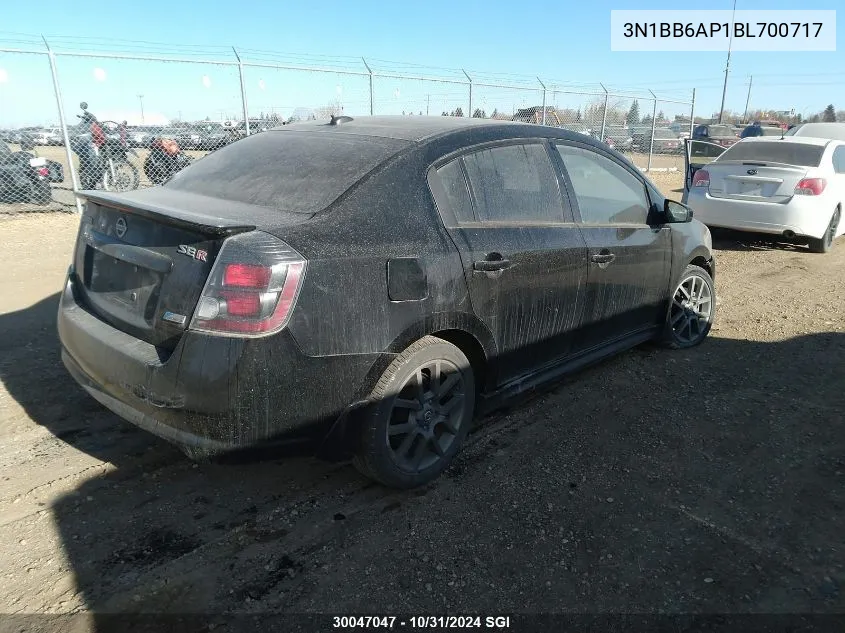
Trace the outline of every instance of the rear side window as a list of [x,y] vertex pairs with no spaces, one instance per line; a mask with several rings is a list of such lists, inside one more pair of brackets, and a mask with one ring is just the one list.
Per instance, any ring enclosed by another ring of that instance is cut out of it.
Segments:
[[825,147],[818,145],[775,141],[769,142],[757,142],[749,140],[744,140],[732,146],[716,160],[718,161],[735,160],[750,161],[773,162],[799,166],[814,167],[819,166]]
[[470,196],[466,180],[461,165],[461,159],[457,158],[436,171],[441,180],[447,201],[453,211],[458,222],[470,222],[475,220]]
[[592,151],[566,145],[556,145],[573,186],[583,224],[647,224],[649,203],[644,184],[626,169],[611,159]]
[[179,172],[164,187],[221,199],[273,208],[288,212],[314,213],[329,205],[366,174],[407,145],[407,141],[321,132],[275,131],[248,137],[211,153]]
[[475,201],[478,220],[484,222],[563,222],[563,215],[561,197],[557,178],[545,147],[539,144],[501,146],[476,152],[463,157],[464,162]]
[[838,146],[834,151],[832,159],[834,169],[837,174],[845,174],[845,146]]
[[708,130],[707,126],[702,125],[695,127],[693,134],[696,136],[708,136]]

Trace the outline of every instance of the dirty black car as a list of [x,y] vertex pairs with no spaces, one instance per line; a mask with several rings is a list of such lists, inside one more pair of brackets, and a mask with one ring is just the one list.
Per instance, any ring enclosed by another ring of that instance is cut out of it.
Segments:
[[412,487],[434,479],[453,460],[475,417],[521,392],[651,339],[676,349],[696,345],[706,337],[716,309],[710,234],[683,205],[668,200],[626,159],[593,139],[564,130],[521,123],[442,117],[341,117],[326,121],[290,125],[232,143],[181,171],[163,186],[120,194],[84,192],[87,199],[73,259],[60,300],[58,326],[65,367],[92,396],[120,416],[180,446],[190,457],[203,458],[245,447],[308,440],[325,458],[352,458],[361,472],[389,486]]

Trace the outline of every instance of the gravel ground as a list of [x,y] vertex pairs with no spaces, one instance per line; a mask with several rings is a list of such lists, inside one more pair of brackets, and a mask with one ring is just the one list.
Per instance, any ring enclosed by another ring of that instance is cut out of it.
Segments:
[[[840,242],[829,255],[812,255],[804,248],[731,233],[715,234],[719,310],[711,338],[695,350],[674,352],[643,346],[578,374],[483,421],[452,468],[441,479],[423,490],[399,493],[368,483],[347,464],[327,464],[296,455],[235,464],[192,464],[174,448],[108,413],[73,383],[59,362],[55,325],[56,296],[70,257],[77,219],[64,213],[0,218],[0,380],[0,613],[182,612],[491,613],[513,612],[766,613],[810,612],[845,613],[845,436],[842,411],[845,406],[845,244]],[[680,186],[677,174],[656,174],[654,179],[667,193]]]

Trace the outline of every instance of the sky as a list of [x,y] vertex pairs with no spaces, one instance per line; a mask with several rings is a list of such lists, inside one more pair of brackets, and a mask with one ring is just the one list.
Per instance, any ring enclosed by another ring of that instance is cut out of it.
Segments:
[[[601,83],[611,91],[640,97],[640,112],[650,109],[645,100],[651,90],[664,99],[688,101],[696,88],[696,114],[708,116],[720,108],[726,52],[612,52],[610,44],[610,9],[664,10],[690,7],[663,0],[505,3],[472,0],[413,3],[364,0],[332,3],[254,1],[244,5],[228,0],[206,0],[202,3],[150,0],[122,10],[111,0],[40,0],[37,12],[16,1],[4,7],[0,32],[0,49],[43,50],[42,34],[57,53],[56,64],[67,118],[72,120],[82,99],[102,119],[129,119],[154,124],[169,120],[242,117],[240,78],[232,46],[246,63],[343,69],[355,74],[323,73],[244,66],[244,86],[251,116],[274,113],[286,117],[301,109],[340,103],[347,114],[369,114],[369,82],[362,56],[376,73],[409,74],[466,81],[462,68],[474,79],[472,107],[509,112],[542,103],[540,80],[547,86],[547,105],[584,109],[601,97],[566,94],[573,91],[602,92]],[[845,52],[733,52],[725,104],[726,110],[744,111],[752,74],[750,107],[814,114],[830,103],[845,110]],[[48,59],[43,55],[0,52],[0,127],[55,124],[58,118]],[[376,114],[431,113],[470,108],[467,85],[375,76],[373,106]],[[224,61],[229,65],[66,56],[69,51]],[[783,0],[737,0],[737,9],[797,9],[796,3]],[[689,105],[659,103],[666,116],[689,112]],[[836,9],[842,0],[813,0],[808,9]],[[710,0],[708,9],[731,9],[732,0]],[[612,97],[612,104],[627,110],[631,97]],[[519,89],[484,87],[481,83],[517,84]]]

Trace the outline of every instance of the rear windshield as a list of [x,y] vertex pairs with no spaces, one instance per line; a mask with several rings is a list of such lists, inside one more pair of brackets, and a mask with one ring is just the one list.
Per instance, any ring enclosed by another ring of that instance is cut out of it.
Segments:
[[326,207],[368,172],[407,145],[407,141],[328,132],[271,131],[245,138],[208,155],[178,173],[164,187],[228,200],[273,208],[289,212],[313,213]]
[[824,151],[824,146],[786,142],[757,142],[746,140],[735,144],[719,157],[718,161],[731,160],[742,160],[780,163],[799,166],[814,167],[819,165]]
[[763,136],[780,136],[785,135],[785,131],[781,128],[775,127],[762,127]]

